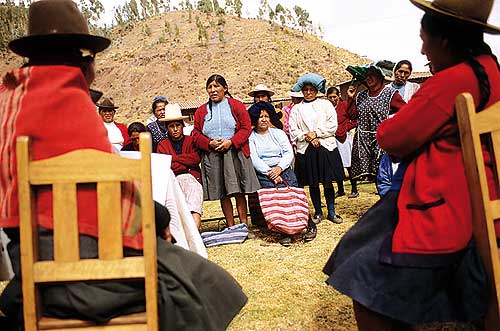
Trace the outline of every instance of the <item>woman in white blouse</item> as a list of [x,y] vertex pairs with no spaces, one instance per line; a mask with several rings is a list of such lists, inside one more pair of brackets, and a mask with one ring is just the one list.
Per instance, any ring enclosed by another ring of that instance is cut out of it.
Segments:
[[335,134],[337,127],[337,118],[335,108],[328,100],[317,98],[318,91],[325,93],[326,79],[316,74],[310,73],[300,77],[292,91],[302,91],[304,99],[300,104],[296,105],[290,116],[289,122],[291,139],[295,142],[297,155],[295,165],[295,170],[299,183],[304,186],[309,185],[310,196],[315,210],[314,218],[316,223],[320,222],[323,217],[323,213],[321,209],[321,201],[319,185],[322,182],[328,212],[327,219],[335,223],[342,223],[341,217],[335,213],[335,208],[334,204],[335,194],[332,182],[345,179],[341,158],[336,143]]

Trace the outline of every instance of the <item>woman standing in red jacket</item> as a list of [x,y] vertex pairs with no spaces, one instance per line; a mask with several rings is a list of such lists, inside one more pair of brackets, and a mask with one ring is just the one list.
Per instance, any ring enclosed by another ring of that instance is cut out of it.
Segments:
[[[394,176],[391,190],[362,217],[341,240],[324,269],[329,276],[327,283],[352,298],[359,330],[393,330],[398,326],[405,330],[411,328],[407,325],[436,322],[468,322],[481,320],[486,313],[489,293],[487,278],[472,237],[472,216],[454,105],[456,96],[463,92],[472,93],[478,112],[500,100],[500,65],[483,38],[483,32],[500,34],[500,28],[486,23],[494,0],[446,1],[409,0],[415,5],[425,11],[421,24],[422,54],[426,55],[435,73],[396,115],[380,124],[377,131],[377,141],[383,150],[403,160]],[[485,166],[492,198],[498,196],[493,177],[493,166],[488,148],[484,145]]]
[[220,200],[221,206],[229,228],[234,225],[233,208],[230,198],[234,195],[239,219],[248,226],[247,209],[245,194],[257,191],[260,187],[250,157],[249,138],[252,129],[249,115],[243,103],[232,98],[228,90],[228,85],[222,76],[216,74],[209,77],[206,83],[206,90],[209,96],[209,101],[197,109],[194,120],[193,138],[196,145],[201,151],[202,181],[204,200]]

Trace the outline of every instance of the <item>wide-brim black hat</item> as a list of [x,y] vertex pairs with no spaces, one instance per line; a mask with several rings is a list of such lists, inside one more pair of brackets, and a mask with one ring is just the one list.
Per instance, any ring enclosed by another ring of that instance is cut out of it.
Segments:
[[32,3],[29,8],[28,15],[28,35],[17,39],[10,42],[8,46],[15,53],[24,57],[30,57],[37,54],[51,52],[68,49],[86,49],[97,53],[107,48],[110,44],[110,40],[100,36],[90,35],[87,22],[75,3],[70,0],[41,0]]

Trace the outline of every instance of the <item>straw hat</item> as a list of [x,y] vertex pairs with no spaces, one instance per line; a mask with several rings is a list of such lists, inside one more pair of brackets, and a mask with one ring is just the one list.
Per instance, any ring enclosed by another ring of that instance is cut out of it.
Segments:
[[258,84],[254,89],[254,90],[248,93],[249,96],[254,97],[254,95],[258,92],[266,92],[270,95],[268,96],[272,96],[276,93],[273,91],[264,84]]
[[97,53],[107,48],[110,44],[110,40],[106,38],[90,34],[86,20],[74,2],[70,0],[41,0],[32,3],[29,8],[28,17],[28,35],[11,41],[8,46],[15,53],[24,57],[29,57],[36,54],[48,51],[54,51],[64,49],[85,49]]
[[183,116],[181,110],[180,105],[176,103],[172,104],[167,104],[165,107],[165,117],[157,120],[163,122],[179,121],[183,121],[185,119],[189,118],[189,116]]
[[291,97],[299,98],[303,98],[304,97],[302,92],[300,91],[296,92],[292,91],[288,91],[287,94]]
[[111,98],[105,97],[101,103],[98,103],[96,104],[99,109],[99,110],[104,109],[110,109],[114,110],[120,107],[116,106],[115,106]]
[[481,28],[484,32],[492,34],[500,34],[500,27],[495,26],[487,23],[488,18],[491,12],[494,0],[436,0],[432,1],[426,0],[410,0],[413,4],[426,12],[436,13],[474,24]]

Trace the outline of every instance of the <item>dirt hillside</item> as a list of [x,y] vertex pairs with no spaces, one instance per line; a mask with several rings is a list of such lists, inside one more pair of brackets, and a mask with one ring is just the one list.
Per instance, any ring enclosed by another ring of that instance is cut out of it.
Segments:
[[[111,32],[112,43],[110,48],[97,56],[97,75],[94,86],[113,98],[120,107],[116,120],[128,123],[136,120],[143,121],[149,116],[151,100],[157,94],[166,94],[170,102],[181,102],[203,100],[207,98],[205,90],[205,81],[212,73],[220,73],[226,78],[233,96],[242,99],[248,98],[247,94],[257,83],[265,83],[276,91],[276,97],[284,96],[300,75],[309,72],[315,72],[326,77],[329,85],[350,79],[350,75],[344,70],[348,64],[361,64],[369,61],[355,54],[327,43],[311,35],[287,28],[283,29],[266,21],[225,16],[221,19],[216,17],[209,17],[201,12],[173,11],[138,22],[131,28],[117,27]],[[0,63],[0,70],[3,72],[19,65],[22,60],[11,54]],[[208,38],[202,44],[198,39],[199,30],[196,24],[196,15],[208,32]]]

